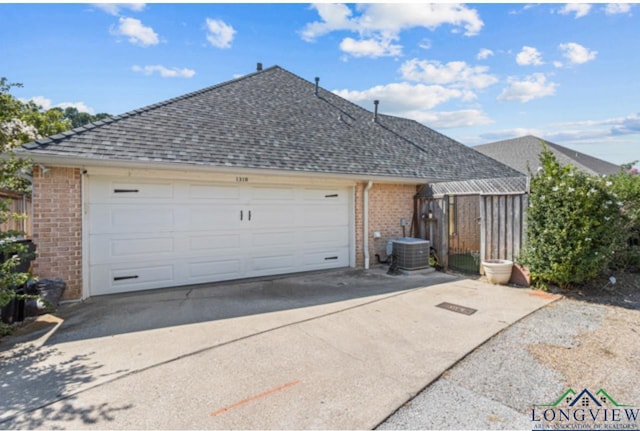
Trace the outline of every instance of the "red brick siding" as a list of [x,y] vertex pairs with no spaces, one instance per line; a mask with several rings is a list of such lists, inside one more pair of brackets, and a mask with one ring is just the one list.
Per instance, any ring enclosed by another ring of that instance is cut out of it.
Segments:
[[[383,184],[375,183],[369,191],[369,211],[368,230],[370,265],[375,265],[377,261],[374,254],[379,254],[384,261],[386,257],[386,246],[388,240],[402,236],[402,227],[399,222],[403,217],[406,221],[405,236],[411,236],[410,228],[413,214],[414,197],[417,191],[417,185],[403,185]],[[355,196],[355,204],[356,252],[356,267],[364,267],[363,244],[363,193],[366,183],[361,183],[356,187]],[[374,239],[372,234],[377,231],[381,233],[381,238]]]
[[33,194],[33,240],[37,247],[37,257],[34,262],[33,274],[41,278],[61,278],[68,284],[62,299],[80,299],[82,295],[82,199],[81,174],[80,169],[52,167],[45,173],[36,165],[34,171]]

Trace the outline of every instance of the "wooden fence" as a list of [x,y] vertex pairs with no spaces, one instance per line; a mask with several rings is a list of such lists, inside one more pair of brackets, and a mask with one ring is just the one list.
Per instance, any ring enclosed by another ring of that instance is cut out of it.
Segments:
[[32,212],[31,197],[27,195],[22,195],[7,191],[0,191],[0,199],[7,201],[9,203],[8,208],[12,213],[24,215],[24,217],[20,219],[10,219],[3,223],[0,223],[0,231],[15,230],[25,232],[27,238],[31,238],[31,222]]
[[[521,248],[524,244],[526,225],[526,209],[528,205],[528,195],[524,194],[512,195],[478,195],[480,226],[480,261],[495,259],[503,259],[514,260],[519,257]],[[448,267],[450,242],[449,229],[449,204],[453,196],[445,196],[440,198],[421,199],[419,205],[422,223],[419,223],[418,235],[422,238],[430,239],[431,245],[437,249],[439,260],[443,266]],[[470,223],[477,221],[477,215],[469,211],[467,215],[475,220],[457,221]]]
[[521,248],[524,244],[526,225],[526,210],[528,206],[528,194],[520,195],[492,195],[480,197],[480,216],[482,221],[481,236],[481,260],[500,259],[514,260],[519,257]]

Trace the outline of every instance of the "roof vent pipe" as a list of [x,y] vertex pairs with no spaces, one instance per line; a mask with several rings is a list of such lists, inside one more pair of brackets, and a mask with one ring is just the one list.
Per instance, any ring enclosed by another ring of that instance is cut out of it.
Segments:
[[257,69],[258,72],[263,70],[263,66],[262,63],[258,62],[257,65],[256,69]]
[[373,121],[376,122],[377,122],[378,116],[378,110],[379,100],[374,100],[374,114]]
[[317,98],[318,95],[319,83],[320,78],[319,77],[315,77],[315,87],[314,94]]

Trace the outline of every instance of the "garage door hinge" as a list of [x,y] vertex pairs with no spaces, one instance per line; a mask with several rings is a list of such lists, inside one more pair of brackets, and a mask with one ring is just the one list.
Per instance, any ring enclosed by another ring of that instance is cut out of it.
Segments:
[[324,260],[337,260],[338,258],[338,256],[333,256],[329,257],[325,257]]
[[334,198],[338,197],[338,194],[329,194],[324,196],[326,197],[324,198]]
[[137,275],[133,275],[131,276],[125,276],[113,277],[113,281],[118,281],[130,279],[136,279],[140,277]]
[[136,193],[140,191],[137,189],[114,189],[114,193]]

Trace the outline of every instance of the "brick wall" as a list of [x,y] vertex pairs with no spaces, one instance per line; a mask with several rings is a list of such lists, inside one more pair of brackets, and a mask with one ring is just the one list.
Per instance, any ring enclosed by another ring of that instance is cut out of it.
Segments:
[[[378,264],[374,254],[379,254],[382,260],[386,259],[386,246],[389,239],[401,237],[403,232],[400,221],[403,217],[406,221],[405,233],[407,237],[411,235],[410,229],[413,213],[414,197],[417,191],[417,185],[402,185],[380,184],[375,182],[369,192],[369,214],[368,231],[370,262],[371,266]],[[363,244],[363,226],[362,222],[363,208],[363,196],[366,183],[361,183],[356,187],[355,196],[356,203],[355,207],[356,249],[356,266],[364,267]],[[374,239],[372,234],[377,231],[381,233],[381,238]]]
[[33,274],[41,278],[61,278],[68,284],[62,299],[80,299],[82,295],[82,207],[81,173],[79,169],[52,167],[44,174],[38,166],[34,166],[33,199],[33,240],[37,247],[37,257],[34,262]]

